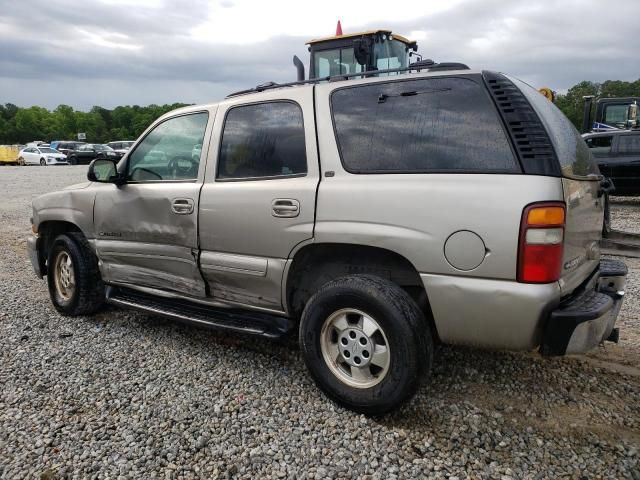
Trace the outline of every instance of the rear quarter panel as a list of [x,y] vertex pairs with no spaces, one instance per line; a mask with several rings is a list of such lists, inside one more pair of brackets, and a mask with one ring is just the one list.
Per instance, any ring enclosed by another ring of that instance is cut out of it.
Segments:
[[[317,202],[314,242],[363,244],[388,249],[406,257],[421,275],[431,307],[439,336],[444,342],[513,349],[531,349],[539,342],[542,320],[546,312],[559,302],[560,292],[558,282],[544,285],[529,285],[516,282],[520,225],[523,209],[530,203],[544,201],[564,201],[562,180],[554,177],[516,174],[465,174],[461,173],[413,174],[349,174],[342,166],[335,139],[329,106],[329,95],[332,84],[317,86],[317,120],[322,173]],[[445,245],[449,236],[460,231],[472,231],[481,238],[485,247],[484,259],[478,266],[469,270],[461,270],[450,264],[445,255]]]
[[[317,120],[320,156],[322,160],[322,179],[318,192],[315,234],[315,241],[363,244],[386,248],[405,256],[420,273],[432,273],[515,280],[516,276],[519,228],[522,212],[526,205],[539,201],[564,201],[561,179],[551,177],[513,174],[351,174],[343,169],[335,139],[329,104],[329,93],[335,86],[324,84],[317,87]],[[487,250],[484,261],[475,269],[468,271],[458,270],[447,262],[444,253],[445,242],[450,235],[461,230],[470,230],[481,237]]]

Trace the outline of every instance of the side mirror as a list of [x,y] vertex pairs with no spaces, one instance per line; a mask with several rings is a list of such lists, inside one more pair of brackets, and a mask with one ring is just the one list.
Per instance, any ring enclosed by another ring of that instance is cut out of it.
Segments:
[[356,60],[359,64],[364,66],[366,71],[369,64],[372,51],[370,42],[367,38],[363,37],[363,38],[353,40],[354,51],[354,55]]
[[637,104],[633,104],[629,105],[628,110],[628,118],[629,126],[632,127],[637,127],[638,125],[638,113],[639,108]]
[[117,170],[117,164],[114,160],[106,159],[95,159],[90,164],[88,169],[87,178],[90,182],[110,183],[121,184],[121,178]]

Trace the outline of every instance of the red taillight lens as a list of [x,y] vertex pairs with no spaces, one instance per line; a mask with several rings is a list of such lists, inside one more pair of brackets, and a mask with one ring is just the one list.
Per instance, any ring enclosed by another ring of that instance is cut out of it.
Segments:
[[518,263],[517,280],[524,283],[549,283],[557,281],[560,277],[562,265],[565,217],[565,207],[563,203],[557,202],[534,203],[525,208],[522,216],[520,233]]

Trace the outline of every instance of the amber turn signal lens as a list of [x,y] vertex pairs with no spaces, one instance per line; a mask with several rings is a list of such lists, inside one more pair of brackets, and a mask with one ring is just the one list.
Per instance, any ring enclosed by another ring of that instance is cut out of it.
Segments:
[[530,209],[527,218],[527,224],[530,226],[541,226],[564,225],[565,219],[565,211],[563,207],[555,206],[549,206],[545,207],[539,207]]

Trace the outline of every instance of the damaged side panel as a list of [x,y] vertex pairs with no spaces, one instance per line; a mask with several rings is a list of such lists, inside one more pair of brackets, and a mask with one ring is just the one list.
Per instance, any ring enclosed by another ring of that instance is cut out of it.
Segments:
[[[197,232],[197,218],[200,184],[196,182],[128,184],[119,187],[112,185],[110,189],[103,189],[97,194],[94,214],[97,252],[100,260],[102,275],[106,282],[144,286],[184,293],[193,296],[205,296],[205,285],[197,264],[198,241]],[[172,207],[176,199],[186,200],[194,204],[191,213],[176,213]]]

